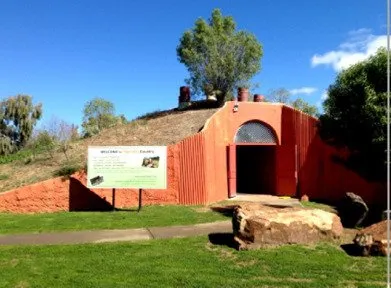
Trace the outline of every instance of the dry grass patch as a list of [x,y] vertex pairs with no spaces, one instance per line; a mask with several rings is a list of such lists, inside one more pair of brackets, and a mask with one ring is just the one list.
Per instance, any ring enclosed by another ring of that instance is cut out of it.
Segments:
[[314,282],[314,279],[306,278],[294,278],[290,277],[282,279],[283,278],[279,278],[267,276],[259,277],[258,276],[253,278],[255,280],[260,280],[265,281],[278,283],[282,283],[286,284],[287,282],[290,283],[310,283]]
[[203,127],[205,123],[218,109],[204,109],[202,110],[180,111],[163,111],[151,118],[141,119],[107,129],[92,137],[76,141],[72,143],[68,153],[69,160],[66,159],[64,153],[60,152],[54,153],[53,158],[47,153],[39,154],[27,164],[25,160],[20,160],[5,164],[0,165],[2,175],[9,175],[0,179],[0,192],[7,191],[18,187],[49,179],[54,177],[57,171],[69,161],[80,167],[84,167],[87,160],[87,150],[88,146],[128,146],[147,145],[165,146],[175,144],[187,137],[196,134]]

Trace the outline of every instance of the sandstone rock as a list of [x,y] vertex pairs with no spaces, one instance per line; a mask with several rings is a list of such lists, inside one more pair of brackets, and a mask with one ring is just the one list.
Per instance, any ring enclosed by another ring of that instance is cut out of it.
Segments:
[[339,218],[336,214],[317,209],[313,209],[293,207],[281,208],[270,207],[254,203],[248,203],[235,207],[232,222],[233,226],[234,240],[237,245],[239,250],[244,249],[252,249],[270,245],[293,244],[305,244],[314,243],[323,240],[337,239],[343,234],[343,228]]
[[365,256],[387,256],[387,241],[387,219],[378,223],[376,223],[366,228],[361,230],[354,238],[353,243],[355,244],[360,255]]
[[303,195],[300,200],[302,202],[308,202],[309,201],[309,197],[307,195]]
[[339,207],[339,213],[343,226],[349,228],[353,228],[360,225],[366,217],[369,209],[363,199],[359,196],[351,192],[347,192]]

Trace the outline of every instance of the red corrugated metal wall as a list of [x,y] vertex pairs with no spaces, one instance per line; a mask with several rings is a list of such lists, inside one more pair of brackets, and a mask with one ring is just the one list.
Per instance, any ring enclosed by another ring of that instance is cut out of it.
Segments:
[[[243,123],[253,120],[259,120],[269,124],[274,130],[279,140],[276,150],[276,167],[277,195],[299,196],[306,194],[312,199],[320,199],[337,200],[344,196],[344,192],[353,192],[362,196],[367,203],[381,203],[386,200],[386,191],[384,183],[370,183],[332,158],[336,155],[346,157],[346,150],[340,151],[323,143],[317,133],[317,120],[303,113],[282,105],[276,104],[240,102],[237,112],[233,111],[234,102],[227,102],[207,123],[204,130],[174,145],[168,147],[168,188],[164,190],[145,190],[145,203],[204,204],[223,200],[228,198],[228,166],[227,147],[232,144],[237,130]],[[128,206],[137,203],[137,190],[118,192],[117,202],[119,206]],[[70,192],[85,188],[82,180],[76,188],[69,188],[69,183],[65,184],[64,189],[55,189],[62,193],[54,203],[62,202],[64,207],[69,204]],[[4,196],[18,204],[17,192]],[[37,198],[45,200],[45,188],[39,188]],[[110,195],[96,193],[94,196],[105,196],[110,197]],[[27,186],[25,190],[25,195],[31,196]],[[56,211],[56,207],[46,208],[51,211]],[[81,199],[77,194],[74,199]],[[18,206],[16,210],[23,209]]]
[[339,163],[334,160],[336,156],[344,158],[347,154],[346,149],[339,150],[324,143],[319,137],[317,127],[318,120],[292,108],[288,107],[283,107],[282,120],[282,143],[291,147],[297,144],[297,168],[298,176],[297,197],[305,194],[314,199],[320,199],[333,201],[341,199],[346,192],[353,192],[359,195],[369,203],[380,203],[385,200],[385,188],[383,184],[374,182],[370,182],[361,177],[353,171],[344,166],[343,163]]
[[179,148],[178,156],[179,158],[179,173],[180,177],[179,190],[179,204],[204,204],[207,200],[205,188],[206,183],[205,178],[205,167],[206,163],[205,158],[205,141],[204,136],[201,132],[186,139],[177,144]]

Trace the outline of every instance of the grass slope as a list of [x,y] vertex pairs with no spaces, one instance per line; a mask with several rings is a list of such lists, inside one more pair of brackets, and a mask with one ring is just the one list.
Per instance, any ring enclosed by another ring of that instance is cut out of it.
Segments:
[[160,145],[164,146],[174,144],[189,136],[198,132],[209,118],[218,110],[216,109],[204,109],[202,110],[178,111],[165,111],[157,113],[152,113],[126,124],[117,126],[103,131],[98,135],[77,141],[71,144],[71,148],[68,153],[69,160],[68,161],[63,153],[55,153],[53,159],[49,154],[43,153],[36,155],[35,159],[30,162],[31,158],[26,159],[22,159],[5,164],[0,164],[1,177],[0,178],[0,193],[8,190],[33,183],[52,178],[63,166],[84,167],[87,160],[87,149],[89,145],[98,146],[110,146],[121,145],[125,146],[140,145]]
[[27,214],[14,214],[0,213],[0,234],[31,233],[36,233],[60,231],[73,231],[86,230],[109,229],[124,229],[150,227],[157,227],[179,225],[186,225],[224,220],[228,220],[228,218],[216,212],[193,206],[145,206],[139,213],[134,211],[96,212],[72,212],[50,213],[26,215]]
[[327,244],[312,247],[292,246],[254,251],[237,251],[227,247],[214,245],[209,242],[207,236],[183,239],[155,240],[138,243],[73,245],[63,246],[44,246],[0,247],[0,287],[125,287],[259,287],[278,287],[315,288],[337,287],[345,288],[354,287],[367,288],[386,287],[386,258],[363,258],[351,257],[338,247]]

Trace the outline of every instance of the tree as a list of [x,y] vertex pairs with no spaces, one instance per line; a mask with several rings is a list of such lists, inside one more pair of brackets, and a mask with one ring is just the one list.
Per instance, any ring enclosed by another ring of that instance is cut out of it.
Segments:
[[69,161],[68,152],[71,146],[71,142],[79,139],[78,130],[77,126],[69,123],[54,116],[52,118],[42,125],[41,130],[36,130],[32,138],[29,142],[28,147],[32,150],[35,158],[37,153],[41,152],[45,152],[49,154],[52,159],[54,159],[54,152],[58,151],[62,152]]
[[251,78],[259,71],[261,66],[260,61],[263,54],[262,46],[258,41],[254,35],[244,31],[236,31],[236,24],[231,16],[224,17],[218,8],[212,11],[212,15],[208,22],[201,18],[196,21],[193,29],[185,32],[180,39],[177,49],[178,60],[186,66],[189,72],[190,76],[186,81],[192,88],[194,94],[198,95],[202,92],[206,94],[213,91],[221,105],[227,99],[231,98],[235,89],[241,86],[246,86]]
[[78,127],[63,120],[57,118],[57,117],[53,116],[48,123],[43,126],[45,131],[47,131],[53,141],[55,149],[61,151],[65,156],[67,160],[69,160],[68,153],[69,148],[70,150],[70,145],[72,141],[78,140]]
[[88,137],[99,133],[102,129],[111,127],[118,123],[118,120],[114,113],[115,111],[114,104],[102,98],[97,97],[86,103],[83,112],[83,121],[82,125],[83,131],[83,136]]
[[44,152],[49,154],[52,159],[54,159],[54,153],[57,143],[56,139],[46,130],[41,130],[36,132],[30,140],[27,146],[29,148],[30,148],[33,154],[33,158],[35,158],[39,152]]
[[291,96],[289,91],[287,89],[283,88],[272,89],[268,96],[269,100],[269,101],[273,102],[286,104],[288,103]]
[[269,101],[278,103],[282,103],[292,107],[303,112],[312,116],[317,117],[319,113],[318,108],[314,105],[312,105],[307,102],[301,98],[300,97],[296,98],[297,99],[293,101],[289,98],[291,98],[291,94],[287,89],[283,88],[279,88],[277,89],[271,90],[268,97]]
[[38,104],[34,106],[32,102],[32,97],[27,95],[17,95],[8,98],[0,102],[0,155],[10,154],[19,150],[25,145],[30,138],[37,121],[41,118],[42,112],[42,105]]
[[330,85],[328,89],[328,97],[323,104],[325,113],[320,118],[320,130],[322,138],[335,146],[344,146],[349,148],[352,154],[347,163],[352,168],[365,175],[367,178],[377,180],[385,178],[385,162],[387,117],[386,119],[387,81],[387,53],[386,49],[380,48],[377,53],[366,60],[354,65],[340,73],[337,77],[334,84]]
[[307,102],[300,98],[297,98],[297,99],[291,102],[290,105],[294,108],[314,117],[318,117],[319,111],[318,113],[318,109],[315,105],[311,105]]

